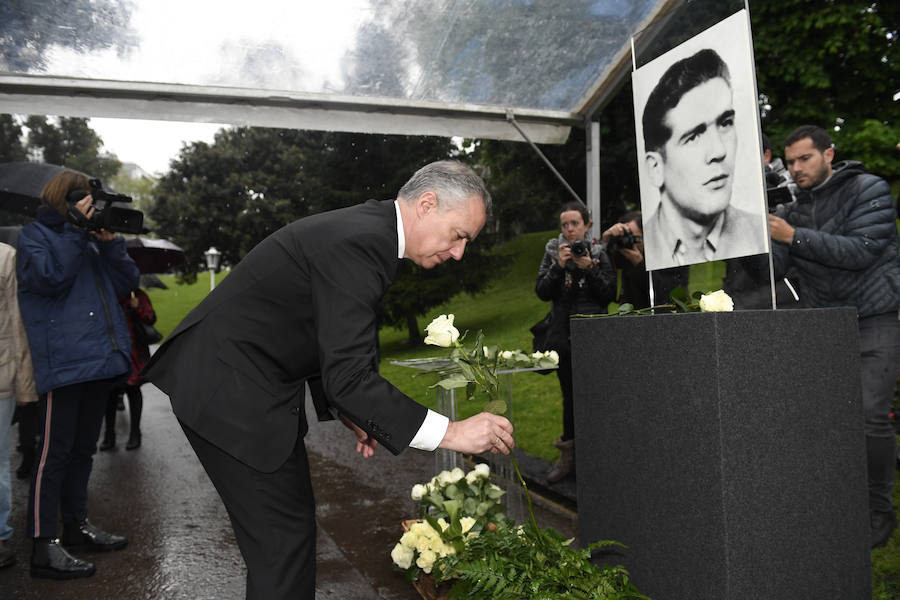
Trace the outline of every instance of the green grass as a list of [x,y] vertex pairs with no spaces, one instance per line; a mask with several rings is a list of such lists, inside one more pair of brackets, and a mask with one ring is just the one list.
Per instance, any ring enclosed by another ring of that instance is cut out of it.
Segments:
[[[484,331],[487,341],[502,348],[530,350],[531,342],[529,327],[546,314],[550,304],[540,301],[534,294],[534,282],[546,240],[557,232],[549,231],[523,235],[495,251],[508,258],[501,276],[492,283],[485,292],[475,297],[458,293],[419,320],[420,331],[438,314],[454,313],[459,331],[467,330],[473,335],[480,329]],[[562,409],[558,380],[554,374],[521,373],[513,376],[514,396],[513,414],[517,445],[530,454],[554,461],[559,452],[550,443],[561,434]],[[409,396],[430,407],[435,406],[435,390],[429,388],[434,382],[434,377],[409,368],[392,365],[391,361],[442,355],[446,350],[423,345],[409,347],[406,329],[384,328],[380,334],[382,351],[381,374]],[[196,284],[184,286],[176,285],[174,277],[160,276],[171,289],[165,290],[153,289],[148,291],[158,316],[157,328],[166,336],[177,324],[209,291],[209,276],[201,273]],[[887,546],[872,552],[873,600],[890,600],[900,597],[900,529]],[[723,262],[692,266],[690,278],[692,290],[708,291],[720,288],[724,271]],[[479,412],[483,402],[463,402],[459,404],[460,418]],[[900,507],[900,476],[895,487],[895,505]],[[227,274],[219,273],[217,282]]]

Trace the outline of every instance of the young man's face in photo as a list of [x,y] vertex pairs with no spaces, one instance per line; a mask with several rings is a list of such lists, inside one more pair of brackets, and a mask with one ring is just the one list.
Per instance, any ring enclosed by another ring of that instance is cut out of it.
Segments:
[[714,78],[703,83],[684,94],[678,104],[666,114],[665,122],[673,133],[664,146],[663,171],[665,193],[682,214],[698,222],[704,222],[724,211],[731,201],[736,145],[735,116],[730,85],[722,78]]

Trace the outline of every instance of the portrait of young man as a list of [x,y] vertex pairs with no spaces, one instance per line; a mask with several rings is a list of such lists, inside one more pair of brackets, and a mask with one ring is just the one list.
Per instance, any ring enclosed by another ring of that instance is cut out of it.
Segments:
[[[661,76],[635,73],[635,102],[639,132],[639,162],[644,223],[645,261],[648,270],[662,269],[767,252],[759,129],[754,100],[748,108],[744,94],[752,85],[735,86],[736,78],[721,52],[710,46],[697,49],[695,43],[686,56],[681,46],[653,62],[651,71],[659,71],[660,61],[672,61],[671,55],[682,57],[667,66]],[[716,25],[702,35],[714,42]],[[733,35],[718,33],[718,37],[728,41]],[[748,76],[745,69],[741,69],[740,76]],[[742,67],[745,61],[735,60]]]

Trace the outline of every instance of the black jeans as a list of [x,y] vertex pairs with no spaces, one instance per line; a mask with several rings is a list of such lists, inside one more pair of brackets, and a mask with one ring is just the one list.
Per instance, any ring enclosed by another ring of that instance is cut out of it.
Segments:
[[876,512],[887,512],[893,509],[892,501],[896,458],[896,438],[890,419],[890,415],[895,385],[900,374],[900,321],[896,312],[859,318],[862,400],[865,417],[865,426],[869,483],[869,498],[870,510]]

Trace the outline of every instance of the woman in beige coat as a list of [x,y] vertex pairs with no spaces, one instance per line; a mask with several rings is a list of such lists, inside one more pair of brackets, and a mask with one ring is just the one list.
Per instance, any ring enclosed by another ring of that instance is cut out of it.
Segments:
[[16,405],[37,402],[31,359],[26,334],[18,307],[14,247],[0,242],[0,568],[7,567],[15,563],[15,555],[7,543],[12,534],[12,529],[8,524],[11,502],[10,469],[9,463],[12,432],[11,423]]

